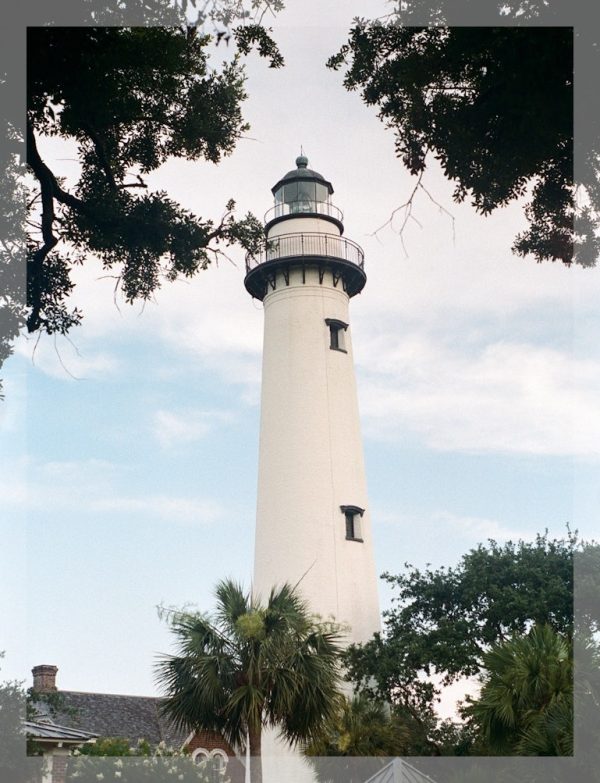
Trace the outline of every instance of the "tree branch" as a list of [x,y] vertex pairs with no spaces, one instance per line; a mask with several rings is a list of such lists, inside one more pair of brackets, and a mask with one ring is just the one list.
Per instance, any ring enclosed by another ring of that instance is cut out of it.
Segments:
[[47,256],[59,241],[53,231],[53,226],[55,217],[54,208],[54,185],[56,181],[53,174],[40,157],[31,123],[27,122],[27,162],[40,184],[42,207],[42,221],[41,226],[43,243],[28,261],[28,279],[27,300],[32,309],[27,319],[27,327],[29,332],[33,332],[43,324],[41,316],[41,296],[43,288],[43,265]]
[[92,141],[101,167],[105,174],[110,188],[113,192],[117,190],[117,186],[109,160],[107,156],[103,141],[90,125],[87,124],[83,126],[84,131]]
[[140,175],[137,175],[138,182],[128,183],[123,183],[117,186],[117,189],[134,188],[138,187],[143,188],[148,188],[147,184],[143,180]]
[[[51,187],[50,193],[54,199],[62,203],[83,214],[90,216],[93,213],[85,202],[69,193],[60,186],[56,177],[49,167],[46,165],[39,154],[32,125],[29,120],[27,123],[27,163],[40,183],[45,182]],[[43,190],[42,192],[42,203],[43,201]]]

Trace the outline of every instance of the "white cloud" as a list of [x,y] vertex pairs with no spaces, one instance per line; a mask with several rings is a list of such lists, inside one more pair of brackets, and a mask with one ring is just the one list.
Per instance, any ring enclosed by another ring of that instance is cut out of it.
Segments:
[[262,306],[252,301],[243,286],[243,267],[235,267],[223,261],[219,266],[209,268],[189,285],[176,284],[161,291],[156,312],[158,333],[166,348],[211,371],[216,371],[221,379],[245,386],[258,386],[260,379],[260,358],[262,343]]
[[[469,354],[461,345],[455,347],[417,333],[405,335],[387,352],[380,347],[367,351],[359,386],[359,392],[366,435],[372,437],[398,440],[415,434],[429,447],[442,451],[494,452],[548,455],[571,455],[591,458],[599,456],[600,430],[600,361],[577,359],[565,352],[533,345],[497,341]],[[376,341],[386,342],[385,334]]]
[[445,510],[437,510],[429,512],[425,512],[417,517],[412,513],[403,513],[397,510],[389,511],[378,509],[374,515],[374,521],[377,526],[407,530],[419,530],[421,540],[434,540],[439,537],[441,530],[445,539],[450,539],[455,542],[461,538],[460,548],[464,549],[491,539],[500,542],[523,540],[527,541],[535,539],[536,533],[519,528],[513,528],[495,519],[465,514],[458,514]]
[[220,503],[211,500],[154,495],[145,497],[135,497],[119,496],[93,500],[90,505],[91,511],[108,512],[115,512],[121,514],[140,514],[164,520],[174,524],[208,525],[218,521],[225,516],[225,510]]
[[[262,306],[252,300],[243,287],[244,263],[242,253],[234,250],[236,266],[225,260],[202,271],[194,279],[165,283],[150,302],[131,305],[120,302],[117,310],[113,300],[113,283],[102,279],[103,272],[99,263],[92,259],[72,272],[77,282],[74,301],[84,312],[84,323],[80,330],[74,330],[71,337],[82,352],[94,349],[102,356],[99,346],[117,353],[130,341],[153,340],[159,360],[170,362],[164,370],[157,364],[157,372],[184,372],[174,358],[192,362],[207,373],[215,373],[222,380],[255,390],[260,382],[260,355],[262,343]],[[73,375],[78,373],[68,365]]]
[[[3,399],[0,399],[0,433],[5,436],[10,434],[11,438],[25,438],[24,425],[26,418],[26,409],[27,391],[24,372],[11,375],[12,364],[9,365],[8,373],[4,375],[7,368],[3,364],[3,374],[1,379]],[[11,362],[10,358],[6,361]]]
[[221,503],[211,498],[171,495],[161,493],[137,495],[122,491],[118,485],[119,479],[127,469],[103,460],[91,460],[42,463],[27,459],[19,459],[5,466],[0,477],[0,505],[5,509],[19,512],[40,510],[81,514],[85,512],[98,513],[112,513],[148,517],[167,521],[171,524],[208,525],[226,517],[226,509]]
[[[600,280],[587,270],[555,264],[542,266],[514,257],[509,251],[510,226],[501,232],[493,215],[487,220],[465,215],[463,227],[465,235],[458,239],[455,246],[448,240],[447,231],[437,226],[434,215],[431,233],[421,239],[408,259],[404,258],[398,237],[387,235],[380,246],[371,237],[363,241],[368,282],[359,306],[369,320],[376,311],[378,318],[396,317],[433,325],[440,323],[451,330],[457,319],[463,321],[476,315],[503,320],[517,313],[530,315],[532,308],[557,307],[572,310],[575,294],[580,293],[580,308],[592,308],[600,287]],[[504,241],[490,248],[485,240],[491,236],[503,237]],[[518,209],[514,206],[509,209],[514,220]]]
[[448,534],[460,536],[470,542],[480,543],[492,539],[498,542],[502,542],[522,540],[531,540],[535,539],[535,534],[519,529],[511,528],[496,520],[482,517],[457,515],[446,511],[440,511],[432,514],[429,521],[437,528],[445,530]]
[[232,415],[225,411],[213,410],[205,411],[193,409],[184,409],[176,412],[161,409],[154,413],[152,421],[152,429],[154,436],[165,449],[177,445],[192,443],[202,439],[217,425],[231,421]]
[[109,374],[111,375],[121,369],[121,364],[116,355],[97,345],[93,345],[87,340],[78,339],[79,334],[75,328],[70,339],[59,335],[39,335],[39,338],[23,337],[15,343],[15,352],[29,360],[34,368],[53,377],[65,380],[83,380],[102,377]]

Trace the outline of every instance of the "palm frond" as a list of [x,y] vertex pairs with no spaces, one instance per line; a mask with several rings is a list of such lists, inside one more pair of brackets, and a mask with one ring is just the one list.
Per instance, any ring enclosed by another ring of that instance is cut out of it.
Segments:
[[469,705],[465,712],[478,725],[484,741],[496,753],[527,755],[571,755],[573,745],[573,674],[571,641],[554,631],[549,625],[535,626],[524,636],[515,636],[484,654],[485,673],[479,699]]
[[256,734],[266,725],[279,727],[284,737],[292,743],[305,742],[317,736],[325,722],[332,719],[339,707],[341,633],[335,625],[315,621],[298,591],[288,584],[272,589],[264,606],[244,592],[240,585],[230,580],[224,580],[216,586],[217,605],[213,616],[181,612],[171,623],[178,654],[161,658],[156,665],[156,679],[166,695],[163,710],[179,727],[219,730],[232,744],[243,743],[249,730]]

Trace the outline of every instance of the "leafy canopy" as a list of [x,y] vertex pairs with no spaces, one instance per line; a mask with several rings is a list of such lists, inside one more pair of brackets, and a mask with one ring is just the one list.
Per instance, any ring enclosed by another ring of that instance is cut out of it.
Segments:
[[[13,680],[0,682],[0,736],[2,740],[2,752],[0,756],[0,779],[14,781],[14,783],[28,783],[36,780],[36,772],[40,772],[39,765],[34,766],[32,759],[28,765],[25,760],[26,746],[22,725],[27,716],[25,694],[21,683]],[[0,662],[4,656],[4,652],[0,650]],[[42,780],[40,774],[37,780]]]
[[[512,250],[521,255],[531,254],[538,262],[546,259],[594,265],[600,249],[600,241],[595,235],[598,214],[583,208],[575,226],[575,188],[573,178],[573,30],[566,27],[404,27],[393,14],[390,22],[358,20],[350,32],[349,40],[327,64],[336,69],[347,64],[344,83],[348,90],[360,89],[365,104],[377,106],[381,120],[396,133],[396,152],[410,173],[422,176],[431,155],[439,161],[446,176],[456,183],[454,197],[457,202],[469,199],[477,211],[485,215],[532,190],[525,212],[529,227],[517,236]],[[416,11],[409,2],[407,13]]]
[[403,726],[396,724],[382,703],[369,699],[362,693],[350,699],[343,699],[335,715],[324,727],[320,736],[305,749],[308,756],[392,756],[401,755],[406,752],[406,745]]
[[386,633],[363,646],[351,648],[348,658],[357,676],[365,665],[378,679],[378,686],[389,695],[406,673],[421,671],[428,675],[434,672],[442,674],[447,684],[460,677],[478,674],[482,666],[484,653],[492,644],[509,638],[512,633],[524,633],[532,623],[547,624],[562,633],[571,634],[573,625],[573,555],[578,546],[576,537],[570,534],[566,539],[550,539],[547,534],[537,536],[534,542],[508,542],[501,545],[491,539],[486,545],[481,544],[464,555],[456,567],[416,569],[407,564],[405,573],[397,575],[384,574],[383,578],[396,589],[391,609],[384,613]]
[[326,723],[319,737],[308,745],[305,750],[319,783],[331,783],[338,780],[347,783],[362,783],[388,762],[390,757],[406,754],[407,744],[407,729],[392,716],[383,704],[367,698],[363,693],[350,699],[344,699],[340,704],[335,716]]
[[575,555],[582,558],[587,567],[585,581],[591,600],[582,602],[583,610],[577,620],[577,627],[598,630],[597,600],[598,582],[591,572],[597,560],[597,546],[580,542],[573,533],[562,539],[550,539],[547,533],[536,537],[535,541],[499,544],[491,540],[465,554],[456,567],[416,569],[406,563],[406,571],[398,575],[383,575],[396,591],[391,609],[384,613],[385,630],[363,645],[352,645],[344,655],[349,679],[367,692],[387,701],[417,727],[421,727],[423,739],[433,750],[447,744],[437,733],[442,729],[435,715],[434,705],[440,691],[430,678],[437,674],[445,685],[464,677],[478,675],[485,666],[485,656],[493,645],[508,641],[514,635],[525,635],[532,625],[546,625],[558,633],[571,638],[574,626],[573,603],[573,568]]
[[[234,202],[230,200],[218,225],[198,217],[161,192],[150,192],[144,178],[172,157],[217,162],[230,153],[248,127],[241,115],[241,104],[245,97],[241,53],[248,53],[255,44],[274,68],[284,61],[266,30],[256,23],[232,30],[240,52],[217,72],[208,65],[210,37],[191,27],[120,27],[29,28],[27,47],[27,164],[35,179],[31,218],[39,221],[28,238],[28,331],[65,332],[82,318],[80,310],[68,308],[67,300],[73,288],[69,270],[92,252],[112,271],[127,301],[149,298],[162,281],[191,276],[207,266],[223,247],[235,243],[254,251],[262,242],[262,225],[250,214],[238,221],[233,216]],[[41,156],[37,141],[42,135],[60,137],[75,142],[81,174],[74,188],[67,188],[58,172],[51,170]]]

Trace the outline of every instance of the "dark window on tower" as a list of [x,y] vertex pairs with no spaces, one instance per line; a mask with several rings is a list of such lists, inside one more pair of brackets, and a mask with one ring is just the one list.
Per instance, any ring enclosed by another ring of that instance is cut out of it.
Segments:
[[348,353],[345,346],[345,333],[348,327],[348,324],[339,320],[327,318],[325,321],[329,328],[330,334],[330,349]]
[[365,510],[355,506],[340,506],[341,510],[345,518],[345,526],[346,540],[362,542],[361,519]]

